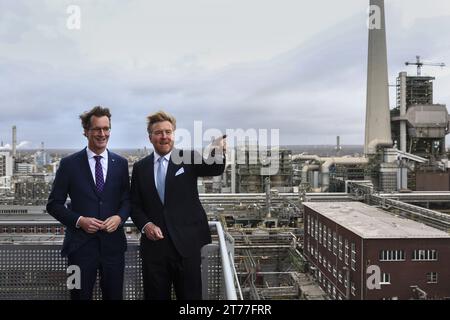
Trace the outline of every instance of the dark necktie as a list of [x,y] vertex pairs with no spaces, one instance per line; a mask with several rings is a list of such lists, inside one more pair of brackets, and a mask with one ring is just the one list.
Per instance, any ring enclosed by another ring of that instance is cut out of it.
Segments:
[[94,156],[94,158],[96,161],[95,168],[95,172],[96,188],[98,192],[102,192],[104,187],[104,181],[102,165],[100,159],[101,161],[102,156]]
[[163,165],[164,159],[164,157],[160,157],[158,160],[157,180],[157,190],[162,203],[164,203],[165,183],[165,173]]

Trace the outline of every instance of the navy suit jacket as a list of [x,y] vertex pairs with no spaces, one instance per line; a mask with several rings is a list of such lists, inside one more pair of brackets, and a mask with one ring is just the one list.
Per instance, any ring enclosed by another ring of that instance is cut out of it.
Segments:
[[[217,176],[223,173],[225,166],[225,159],[221,159],[222,163],[207,164],[212,158],[205,161],[198,152],[173,149],[166,173],[164,205],[160,199],[155,185],[154,172],[154,153],[134,164],[132,175],[131,190],[131,218],[138,229],[142,230],[146,223],[152,222],[161,228],[164,236],[169,235],[178,252],[185,258],[199,253],[202,246],[211,242],[211,237],[206,215],[199,198],[197,186],[197,176]],[[152,241],[142,234],[141,241],[141,247],[149,248],[147,252],[149,259],[157,259],[163,255],[164,247],[160,241]],[[187,155],[190,160],[176,165],[172,160],[175,155]],[[200,164],[194,163],[194,156]]]
[[[129,173],[127,160],[108,150],[108,168],[104,188],[101,193],[97,192],[88,161],[86,148],[80,151],[62,159],[54,181],[47,205],[47,212],[67,227],[61,255],[66,256],[75,251],[93,237],[99,237],[102,254],[122,252],[126,251],[126,238],[123,229],[123,225],[128,218],[130,210],[129,187]],[[113,215],[120,215],[122,222],[115,232],[100,231],[90,234],[80,228],[76,228],[76,222],[80,216],[93,217],[104,220]],[[66,205],[67,195],[71,201]]]

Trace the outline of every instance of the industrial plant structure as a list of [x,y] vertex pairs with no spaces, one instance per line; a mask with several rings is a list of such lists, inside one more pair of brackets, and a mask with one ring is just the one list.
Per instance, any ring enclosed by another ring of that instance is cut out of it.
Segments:
[[[447,105],[433,101],[433,77],[422,76],[421,69],[424,65],[445,66],[441,63],[427,63],[418,58],[406,65],[416,65],[418,69],[416,76],[400,71],[396,85],[396,106],[390,111],[384,0],[370,0],[371,8],[378,8],[380,16],[376,28],[369,27],[368,37],[367,86],[364,151],[359,156],[343,155],[339,137],[333,154],[296,153],[288,149],[267,148],[265,158],[276,164],[277,170],[270,170],[269,162],[261,159],[258,143],[247,143],[236,148],[227,159],[227,166],[222,178],[206,178],[199,181],[200,198],[210,221],[216,228],[214,243],[219,245],[209,257],[215,271],[234,275],[226,287],[233,287],[238,294],[225,297],[251,299],[450,299],[450,272],[448,268],[450,257],[450,173],[445,138],[450,129]],[[0,203],[8,202],[0,211],[0,255],[0,267],[14,275],[13,254],[18,238],[23,240],[32,232],[55,241],[64,231],[46,214],[35,218],[36,211],[41,211],[40,207],[31,207],[30,213],[22,205],[43,205],[52,172],[45,173],[19,172],[17,164],[22,162],[21,171],[31,170],[16,152],[17,132],[14,125],[11,152],[0,152]],[[0,298],[6,298],[14,286],[5,278],[0,278]],[[130,278],[135,288],[140,275],[138,265],[131,265]],[[135,240],[141,235],[129,222],[126,235]],[[208,285],[222,287],[224,278],[209,278],[205,273]],[[34,162],[46,163],[47,156],[34,155]],[[232,259],[231,265],[217,263],[219,257]],[[54,174],[58,165],[59,157],[49,164]],[[144,155],[128,157],[130,165]],[[16,190],[4,187],[10,179]],[[7,193],[17,195],[10,204]],[[215,290],[208,286],[204,294]],[[22,274],[33,273],[27,269]],[[216,226],[223,226],[223,232]]]

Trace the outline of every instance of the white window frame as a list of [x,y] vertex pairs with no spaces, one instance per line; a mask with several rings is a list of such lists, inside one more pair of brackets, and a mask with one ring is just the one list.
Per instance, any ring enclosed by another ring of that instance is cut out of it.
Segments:
[[307,217],[307,233],[310,234],[311,234],[311,218],[309,214]]
[[331,230],[332,229],[328,228],[328,236],[327,247],[330,252],[332,249],[332,235]]
[[381,278],[380,284],[387,285],[387,284],[391,284],[390,279],[390,274],[388,273],[382,273]]
[[323,227],[323,247],[325,247],[326,249],[327,243],[327,232],[326,228],[327,229],[325,225]]
[[319,239],[318,238],[318,221],[319,220],[315,219],[314,236],[315,240]]
[[438,273],[436,272],[429,272],[426,274],[427,278],[427,283],[432,284],[437,284],[438,282]]
[[351,286],[351,294],[354,296],[356,296],[356,288],[354,283],[352,281]]
[[381,250],[379,256],[379,260],[382,261],[405,261],[405,254],[404,250],[400,250],[402,249],[398,250]]
[[322,244],[322,224],[319,222],[318,238],[319,244]]
[[337,255],[337,233],[335,232],[333,232],[333,254],[336,255]]
[[438,254],[437,250],[433,249],[417,249],[413,251],[413,261],[437,261],[438,259]]
[[352,242],[351,245],[351,269],[355,271],[356,269],[356,244]]
[[347,266],[349,263],[349,244],[348,239],[345,239],[345,243],[344,256],[344,262]]

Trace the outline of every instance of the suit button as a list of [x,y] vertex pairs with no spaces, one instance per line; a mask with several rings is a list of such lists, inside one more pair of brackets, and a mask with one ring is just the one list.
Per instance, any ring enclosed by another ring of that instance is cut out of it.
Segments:
[[101,201],[98,203],[101,205],[104,203]]

